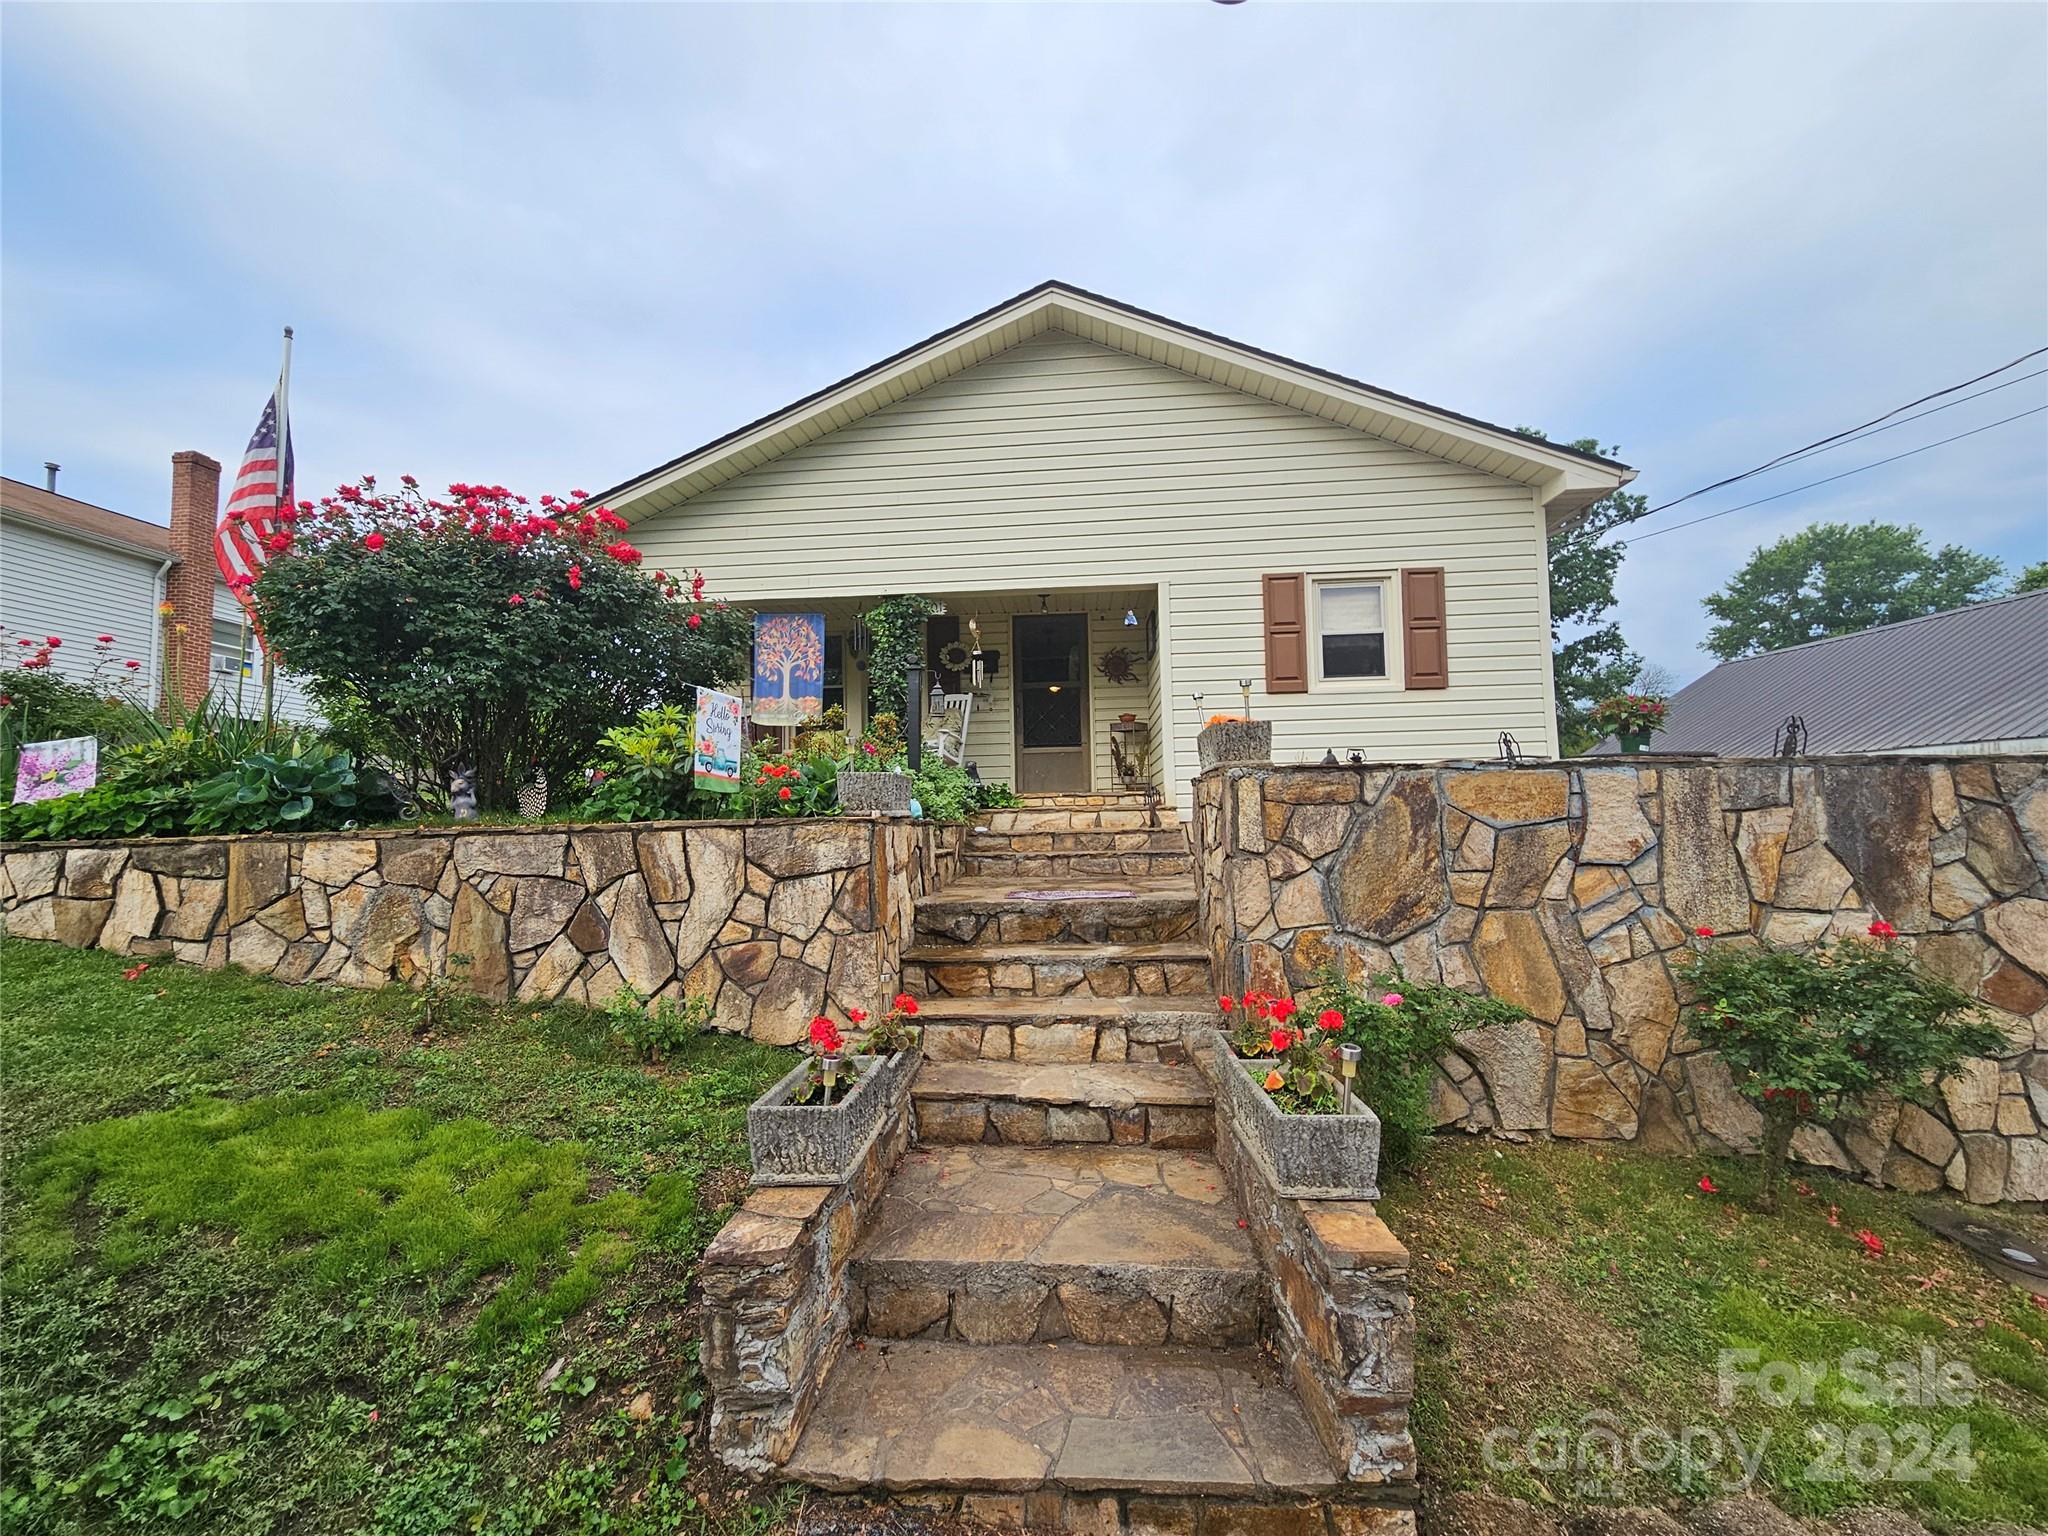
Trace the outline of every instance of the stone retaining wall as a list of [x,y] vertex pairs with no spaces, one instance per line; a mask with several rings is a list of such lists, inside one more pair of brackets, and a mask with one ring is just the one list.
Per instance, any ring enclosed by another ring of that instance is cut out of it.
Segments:
[[857,1170],[842,1185],[755,1188],[710,1244],[701,1262],[700,1360],[713,1394],[710,1440],[713,1452],[726,1465],[742,1472],[770,1473],[792,1454],[833,1363],[860,1322],[863,1293],[854,1285],[848,1268],[878,1200],[909,1141],[908,1119],[900,1104],[892,1110]]
[[1417,1459],[1408,1423],[1414,1388],[1414,1321],[1407,1281],[1409,1254],[1367,1201],[1296,1199],[1281,1195],[1248,1145],[1250,1128],[1239,1123],[1237,1103],[1218,1074],[1239,1071],[1224,1049],[1198,1046],[1189,1053],[1215,1093],[1218,1161],[1252,1238],[1268,1285],[1271,1343],[1319,1437],[1347,1482],[1369,1485],[1413,1483]]
[[1806,1127],[1793,1145],[1799,1158],[1916,1191],[1948,1187],[1977,1202],[2048,1200],[2048,758],[1884,758],[1708,762],[1648,757],[1541,767],[1228,767],[1201,776],[1194,789],[1202,929],[1224,987],[1300,990],[1330,960],[1357,973],[1389,965],[1517,1002],[1530,1020],[1464,1036],[1435,1085],[1439,1123],[1471,1130],[1637,1141],[1659,1150],[1755,1149],[1760,1123],[1714,1052],[1703,1051],[1682,1025],[1685,988],[1673,968],[1699,925],[1783,945],[1860,932],[1881,916],[1921,960],[1978,998],[2010,1042],[1998,1059],[1973,1061],[1931,1107],[1880,1105],[1838,1135]]
[[0,850],[0,906],[12,935],[212,966],[232,964],[286,981],[372,986],[452,975],[489,998],[604,1003],[626,985],[646,996],[711,996],[718,1026],[779,1045],[801,1040],[813,1015],[875,1009],[897,986],[900,956],[911,941],[914,903],[956,867],[962,828],[904,821],[853,819],[481,828],[12,846]]

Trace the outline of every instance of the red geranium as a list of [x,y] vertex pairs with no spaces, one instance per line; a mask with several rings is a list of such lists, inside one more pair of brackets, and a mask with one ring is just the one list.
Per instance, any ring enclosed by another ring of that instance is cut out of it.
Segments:
[[1333,1032],[1342,1028],[1345,1021],[1341,1012],[1334,1008],[1326,1008],[1317,1015],[1317,1026],[1327,1032]]
[[906,993],[899,993],[892,1000],[892,1007],[908,1015],[915,1016],[918,1012],[918,1005],[915,999]]

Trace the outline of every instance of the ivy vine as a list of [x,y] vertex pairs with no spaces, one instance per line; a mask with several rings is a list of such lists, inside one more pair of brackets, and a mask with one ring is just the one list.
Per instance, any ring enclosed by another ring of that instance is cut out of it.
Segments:
[[863,615],[870,641],[867,695],[869,720],[881,712],[903,716],[907,708],[908,668],[921,662],[924,654],[924,622],[941,611],[942,604],[923,594],[907,594],[887,598]]

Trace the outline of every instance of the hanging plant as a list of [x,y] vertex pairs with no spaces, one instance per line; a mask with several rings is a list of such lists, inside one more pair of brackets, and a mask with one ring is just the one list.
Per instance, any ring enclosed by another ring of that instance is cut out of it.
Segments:
[[870,719],[882,712],[901,713],[907,708],[907,670],[921,661],[924,651],[924,622],[944,610],[939,602],[921,594],[906,594],[886,599],[862,616],[869,635],[868,680],[868,706]]

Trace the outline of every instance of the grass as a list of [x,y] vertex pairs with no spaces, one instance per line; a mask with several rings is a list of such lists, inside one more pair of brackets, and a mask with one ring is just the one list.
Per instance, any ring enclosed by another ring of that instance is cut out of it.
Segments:
[[[692,1037],[657,1067],[638,1063],[592,1010],[490,1008],[449,995],[305,988],[159,963],[126,980],[122,958],[15,941],[0,943],[0,1150],[7,1220],[0,1275],[0,1531],[75,1532],[166,1523],[193,1532],[591,1532],[755,1536],[791,1525],[791,1497],[732,1485],[699,1448],[704,1404],[687,1293],[693,1262],[744,1186],[744,1107],[787,1066],[785,1054],[725,1037]],[[1938,1526],[2048,1516],[2048,1313],[1912,1223],[1913,1199],[1811,1174],[1774,1219],[1746,1210],[1755,1170],[1723,1159],[1671,1160],[1576,1144],[1513,1147],[1438,1137],[1415,1173],[1392,1180],[1381,1210],[1413,1250],[1419,1375],[1415,1419],[1425,1481],[1558,1503],[1693,1501],[1719,1492],[1730,1433],[1761,1447],[1760,1489],[1799,1514],[1871,1500],[1908,1506]],[[1628,1435],[1643,1428],[1723,1435],[1721,1465],[1604,1472],[1537,1454],[1488,1466],[1487,1434],[1579,1426],[1591,1417]],[[1853,1349],[1910,1363],[1922,1349],[1970,1368],[1979,1387],[1969,1404],[1854,1406],[1839,1361]],[[1966,1425],[1977,1464],[1971,1477],[1831,1481],[1823,1424],[1899,1455]],[[1825,1364],[1808,1404],[1716,1397],[1721,1350]],[[2048,1217],[2000,1214],[2047,1243]]]
[[756,1531],[781,1522],[782,1500],[727,1487],[696,1448],[703,1399],[686,1299],[691,1264],[744,1185],[744,1107],[787,1066],[782,1053],[724,1037],[695,1038],[658,1068],[635,1062],[592,1011],[492,1009],[410,994],[283,987],[243,975],[158,965],[127,981],[118,957],[6,942],[4,1034],[7,1229],[0,1334],[1,1528],[26,1531],[123,1529],[168,1518],[193,1531]]
[[[1755,1459],[1758,1489],[1790,1512],[1813,1515],[1868,1501],[1907,1507],[1940,1526],[1987,1519],[2039,1524],[2048,1513],[2048,1311],[1912,1221],[1917,1199],[1832,1176],[1801,1175],[1776,1218],[1751,1212],[1757,1167],[1727,1159],[1677,1160],[1562,1143],[1514,1148],[1438,1139],[1419,1172],[1391,1186],[1380,1210],[1414,1252],[1418,1378],[1415,1424],[1426,1476],[1440,1487],[1483,1489],[1549,1503],[1695,1501],[1723,1493],[1740,1457]],[[1718,1369],[1723,1351],[1749,1351],[1750,1370],[1772,1360],[1813,1365],[1810,1396],[1740,1386],[1723,1402]],[[1575,1453],[1603,1442],[1588,1426],[1628,1437],[1648,1429],[1646,1462],[1688,1430],[1694,1455],[1645,1469]],[[1922,1362],[1966,1368],[1977,1385],[1965,1401],[1887,1401],[1931,1388]],[[1911,1368],[1882,1391],[1858,1393],[1857,1368]],[[2048,1245],[2048,1218],[2003,1211],[1996,1218]],[[1528,1454],[1487,1457],[1488,1436]],[[1975,1464],[1964,1477],[1956,1453],[1966,1438]],[[1558,1465],[1556,1430],[1574,1452]],[[1857,1235],[1867,1230],[1884,1248],[1874,1255]]]

